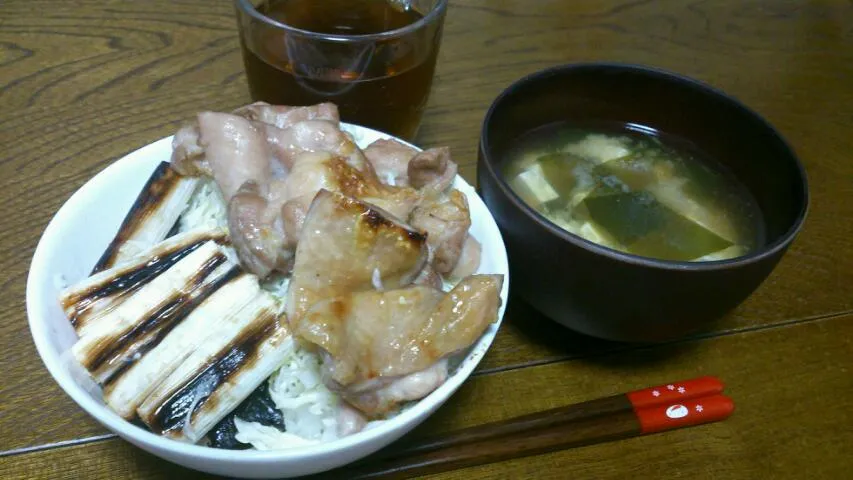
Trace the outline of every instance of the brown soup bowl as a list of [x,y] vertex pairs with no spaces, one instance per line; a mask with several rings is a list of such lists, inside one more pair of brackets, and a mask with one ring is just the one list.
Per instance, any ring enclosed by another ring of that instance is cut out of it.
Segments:
[[[508,251],[514,293],[551,319],[584,334],[614,341],[653,342],[676,338],[703,328],[741,303],[768,277],[801,229],[808,210],[809,197],[805,170],[790,146],[767,121],[735,99],[700,82],[665,71],[633,65],[596,63],[558,66],[522,78],[499,95],[486,114],[480,140],[477,177],[480,192],[501,229]],[[502,173],[507,152],[519,136],[539,126],[562,121],[577,123],[634,123],[686,140],[730,170],[758,202],[766,234],[764,243],[747,255],[724,261],[690,262],[663,261],[619,252],[568,233],[539,214],[512,191]]]

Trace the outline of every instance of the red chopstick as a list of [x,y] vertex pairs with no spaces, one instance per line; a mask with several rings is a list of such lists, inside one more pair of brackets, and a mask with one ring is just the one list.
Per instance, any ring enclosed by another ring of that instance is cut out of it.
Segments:
[[701,377],[696,379],[668,384],[631,392],[625,394],[631,403],[635,414],[640,424],[641,434],[646,434],[723,420],[733,413],[734,407],[732,400],[722,394],[724,386],[720,380],[715,377]]
[[408,478],[415,475],[431,474],[471,466],[544,453],[557,450],[632,437],[723,420],[732,414],[735,404],[722,394],[724,386],[716,377],[702,377],[686,381],[671,383],[477,426],[393,447],[367,460],[313,478],[382,479]]

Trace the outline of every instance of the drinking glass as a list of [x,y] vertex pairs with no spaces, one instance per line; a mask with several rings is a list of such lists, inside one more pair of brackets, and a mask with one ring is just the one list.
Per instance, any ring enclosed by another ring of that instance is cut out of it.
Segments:
[[370,127],[409,140],[416,135],[431,88],[448,0],[269,0],[265,1],[235,0],[244,65],[252,99],[280,105],[307,105],[333,101],[338,107],[343,121]]

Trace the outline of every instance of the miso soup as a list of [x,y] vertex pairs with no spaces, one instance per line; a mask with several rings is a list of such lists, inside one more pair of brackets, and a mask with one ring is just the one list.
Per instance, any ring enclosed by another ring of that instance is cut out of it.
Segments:
[[519,138],[504,166],[504,174],[514,192],[533,208],[553,223],[572,233],[595,243],[627,253],[664,260],[683,261],[701,261],[722,260],[744,255],[763,243],[763,224],[757,204],[745,188],[720,166],[685,144],[633,127],[589,130],[566,124],[553,124],[535,130]]

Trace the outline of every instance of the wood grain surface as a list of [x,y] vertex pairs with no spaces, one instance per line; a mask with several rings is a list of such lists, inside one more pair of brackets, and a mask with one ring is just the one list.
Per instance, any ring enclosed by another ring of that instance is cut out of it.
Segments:
[[[767,282],[737,310],[690,340],[654,347],[619,345],[581,337],[551,323],[517,299],[510,299],[504,326],[473,381],[424,427],[439,430],[616,392],[675,377],[715,373],[742,390],[737,417],[721,425],[499,464],[444,476],[454,478],[472,474],[492,478],[536,472],[556,479],[570,465],[580,477],[625,477],[671,469],[673,476],[802,478],[835,477],[853,465],[838,449],[850,444],[851,419],[836,402],[849,406],[853,360],[848,343],[853,302],[853,114],[853,2],[822,0],[687,0],[451,0],[434,88],[417,142],[424,146],[449,145],[467,180],[474,179],[476,145],[482,117],[494,97],[514,80],[541,68],[565,62],[604,60],[639,63],[670,69],[708,82],[741,99],[780,128],[806,164],[812,195],[811,213],[801,235]],[[176,471],[115,439],[62,448],[49,446],[58,442],[83,442],[106,433],[57,387],[36,356],[27,325],[23,295],[30,258],[44,227],[63,202],[89,178],[126,153],[173,132],[178,123],[201,109],[229,109],[248,102],[231,1],[5,0],[0,3],[0,207],[3,230],[0,241],[0,351],[0,453],[0,477],[23,478],[113,478],[110,468],[129,478],[168,478]],[[812,390],[797,394],[804,381]],[[83,459],[87,466],[68,467]],[[760,380],[761,389],[746,387]]]

